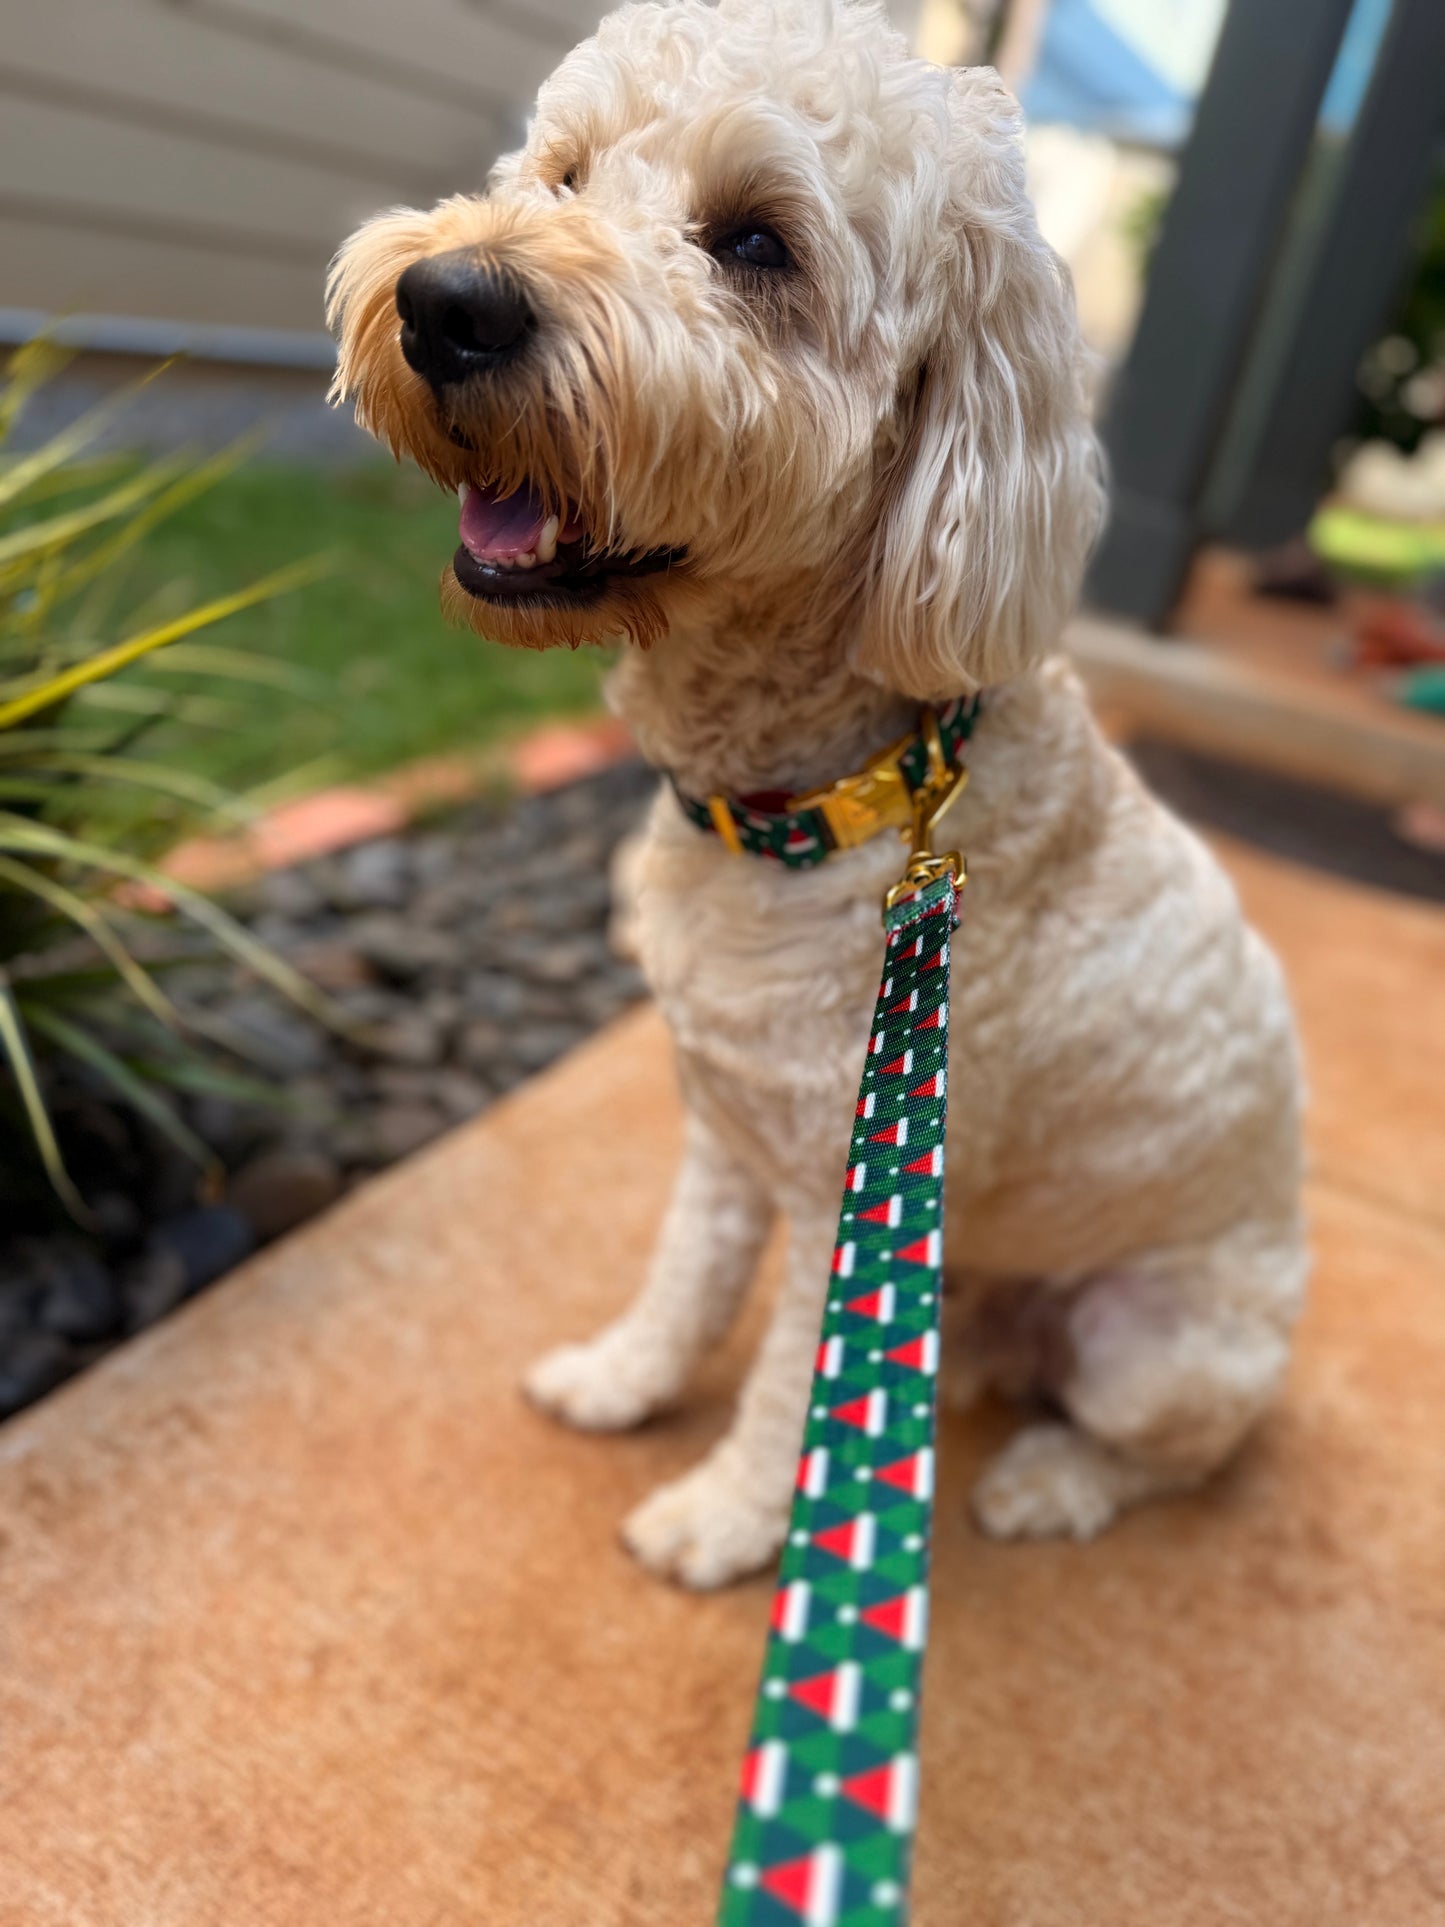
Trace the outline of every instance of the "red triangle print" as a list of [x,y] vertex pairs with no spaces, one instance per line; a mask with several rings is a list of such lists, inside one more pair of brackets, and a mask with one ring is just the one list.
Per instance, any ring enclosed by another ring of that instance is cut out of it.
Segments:
[[918,1001],[918,993],[915,988],[909,995],[890,1006],[887,1014],[897,1014],[901,1012],[916,1010]]
[[941,1067],[932,1077],[910,1091],[909,1095],[916,1098],[939,1097],[944,1096],[946,1073]]
[[939,1230],[931,1230],[922,1238],[914,1241],[894,1252],[894,1259],[936,1269],[941,1263],[942,1239]]
[[763,1870],[759,1877],[759,1886],[773,1898],[791,1910],[805,1927],[834,1927],[841,1897],[843,1867],[841,1851],[836,1844],[826,1843],[805,1857]]
[[912,1069],[913,1054],[910,1048],[880,1067],[880,1075],[905,1075]]
[[869,1437],[880,1437],[885,1429],[887,1405],[887,1394],[876,1388],[862,1397],[832,1408],[829,1415],[835,1421],[863,1431]]
[[879,1142],[901,1146],[906,1143],[908,1132],[908,1121],[905,1117],[877,1132],[870,1134],[869,1142]]
[[940,1176],[943,1170],[943,1145],[937,1145],[929,1152],[907,1163],[903,1168],[907,1173]]
[[938,1335],[936,1331],[930,1330],[903,1344],[889,1350],[885,1355],[888,1359],[915,1371],[928,1375],[936,1373],[938,1362]]
[[789,1691],[790,1697],[826,1719],[831,1709],[834,1695],[834,1677],[832,1672],[790,1685]]
[[896,1307],[896,1288],[891,1284],[886,1284],[873,1291],[845,1303],[844,1309],[856,1315],[870,1318],[885,1324],[891,1321]]
[[836,1731],[850,1731],[857,1721],[861,1689],[861,1669],[856,1661],[845,1661],[842,1665],[826,1673],[792,1683],[788,1690],[791,1698],[820,1716]]
[[917,1022],[913,1028],[919,1032],[942,1028],[945,1023],[943,1006],[941,1004],[937,1009]]
[[885,1225],[896,1228],[901,1221],[902,1203],[901,1195],[896,1194],[888,1199],[857,1214],[858,1221]]
[[917,1452],[877,1470],[875,1477],[879,1481],[904,1492],[916,1500],[925,1500],[932,1496],[934,1473],[934,1454],[932,1448],[922,1448]]
[[841,1783],[840,1792],[851,1801],[877,1816],[893,1831],[906,1832],[915,1822],[917,1798],[917,1762],[912,1754],[902,1754],[886,1764],[846,1778]]
[[876,1518],[865,1512],[855,1519],[813,1535],[812,1544],[846,1563],[855,1571],[866,1571],[871,1568],[876,1550]]
[[921,1650],[926,1632],[926,1595],[920,1587],[860,1611],[860,1621],[911,1651]]

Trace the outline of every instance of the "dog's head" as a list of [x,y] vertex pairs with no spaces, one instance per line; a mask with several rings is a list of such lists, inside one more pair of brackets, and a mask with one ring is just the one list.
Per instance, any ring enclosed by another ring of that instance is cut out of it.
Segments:
[[373,219],[343,247],[332,274],[330,315],[341,339],[336,390],[376,435],[462,495],[461,544],[443,582],[447,607],[496,640],[538,647],[625,635],[644,644],[719,607],[825,614],[866,674],[924,697],[1003,678],[1055,642],[1096,527],[1102,495],[1081,393],[1079,346],[1066,274],[1038,233],[1024,190],[1016,111],[991,70],[942,71],[910,58],[875,6],[832,0],[651,0],[616,12],[545,83],[525,148],[497,163],[486,193]]

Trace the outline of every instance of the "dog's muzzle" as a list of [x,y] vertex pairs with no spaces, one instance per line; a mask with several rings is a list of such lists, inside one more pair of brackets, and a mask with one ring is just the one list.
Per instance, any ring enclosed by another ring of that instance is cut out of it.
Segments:
[[619,584],[667,572],[684,559],[681,546],[633,547],[615,536],[599,543],[589,528],[584,506],[542,483],[508,477],[504,486],[496,476],[497,453],[475,422],[488,414],[486,384],[519,363],[540,323],[527,283],[480,245],[423,257],[404,269],[395,285],[395,306],[400,323],[398,342],[404,362],[429,385],[434,406],[433,427],[476,460],[474,474],[459,481],[461,541],[451,561],[455,585],[476,600],[518,608],[574,610],[594,605]]

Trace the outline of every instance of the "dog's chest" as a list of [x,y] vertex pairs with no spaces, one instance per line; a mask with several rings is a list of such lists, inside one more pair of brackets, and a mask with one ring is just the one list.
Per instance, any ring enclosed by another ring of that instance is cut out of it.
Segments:
[[[716,851],[688,828],[684,837],[666,830],[655,837],[644,874],[638,924],[643,965],[678,1046],[690,1100],[707,1102],[750,1135],[767,1139],[774,1160],[822,1165],[832,1180],[846,1140],[885,948],[879,907],[883,884],[860,878],[853,862],[802,875]],[[878,868],[897,858],[884,850]]]

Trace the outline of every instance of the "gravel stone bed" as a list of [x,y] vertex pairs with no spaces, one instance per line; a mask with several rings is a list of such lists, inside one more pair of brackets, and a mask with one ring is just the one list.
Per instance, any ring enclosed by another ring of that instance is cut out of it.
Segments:
[[79,1079],[54,1093],[68,1157],[97,1220],[94,1234],[46,1231],[0,1238],[0,1418],[17,1411],[222,1276],[254,1250],[323,1210],[352,1187],[480,1112],[645,994],[641,974],[609,944],[611,856],[655,792],[656,775],[632,761],[544,796],[471,806],[447,819],[269,875],[227,902],[265,940],[327,992],[357,1031],[339,1038],[230,967],[210,963],[187,971],[173,988],[178,1000],[243,1041],[256,1075],[273,1081],[284,1102],[262,1104],[209,1095],[185,1099],[184,1117],[223,1161],[227,1178],[220,1197],[199,1197],[196,1170],[145,1122],[104,1102]]

